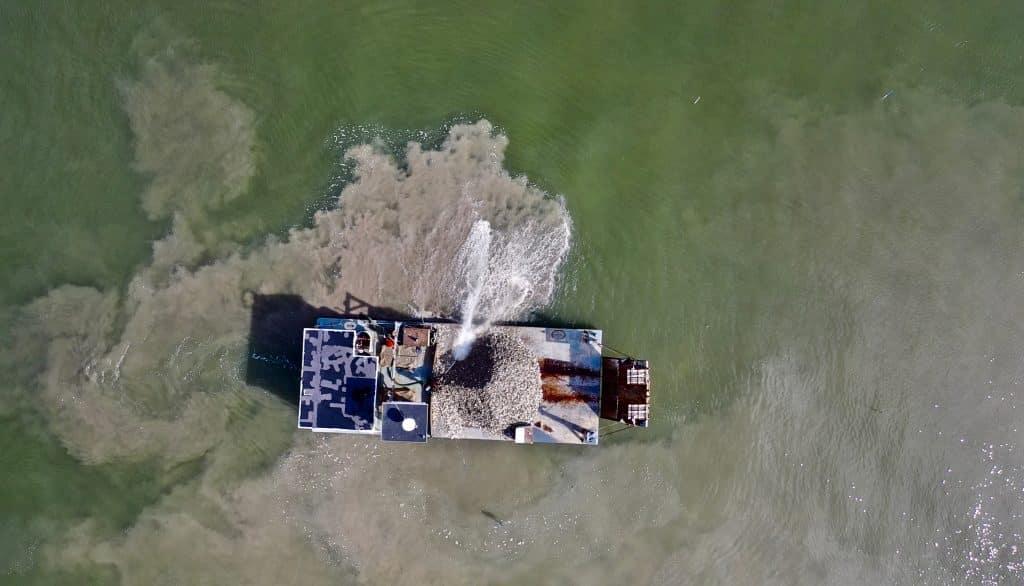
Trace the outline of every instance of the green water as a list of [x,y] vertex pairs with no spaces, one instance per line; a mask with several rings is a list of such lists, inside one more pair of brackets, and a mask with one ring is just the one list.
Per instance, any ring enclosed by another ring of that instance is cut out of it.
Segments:
[[[0,321],[6,330],[0,400],[0,577],[15,582],[217,583],[359,581],[367,583],[509,581],[681,583],[1010,583],[1024,574],[1024,475],[1015,390],[1024,378],[1022,183],[1024,8],[1009,3],[576,3],[306,2],[285,4],[3,3],[0,7],[0,171],[4,212],[0,220]],[[204,244],[183,269],[215,268],[237,250],[258,251],[266,237],[310,224],[314,211],[330,207],[352,172],[338,161],[344,148],[379,137],[395,151],[410,137],[436,147],[451,122],[487,119],[510,139],[503,166],[550,193],[563,195],[573,223],[573,247],[548,317],[602,326],[609,344],[649,356],[656,371],[654,428],[615,435],[593,452],[436,443],[417,453],[291,433],[294,413],[287,403],[238,379],[246,324],[202,326],[204,302],[187,301],[260,287],[252,276],[181,287],[181,306],[146,323],[145,294],[129,291],[134,278],[174,298],[152,250],[180,211]],[[152,362],[152,376],[125,377],[107,403],[68,389],[55,373],[91,373],[124,339]],[[287,487],[282,479],[318,457],[356,472]],[[140,416],[138,437],[111,435],[97,423],[115,405]],[[180,414],[191,399],[223,414],[192,420]],[[54,417],[54,403],[67,399],[82,410]],[[220,166],[246,142],[249,159]],[[153,213],[145,201],[176,201]],[[402,539],[403,520],[418,528]],[[498,528],[481,509],[505,519]]]

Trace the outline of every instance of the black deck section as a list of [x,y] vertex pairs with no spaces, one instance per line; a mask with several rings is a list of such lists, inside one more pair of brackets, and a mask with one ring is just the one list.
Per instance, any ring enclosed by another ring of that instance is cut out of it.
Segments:
[[355,332],[313,328],[304,330],[301,378],[300,405],[298,427],[326,431],[371,431],[373,427],[376,398],[378,367],[376,357],[354,355]]

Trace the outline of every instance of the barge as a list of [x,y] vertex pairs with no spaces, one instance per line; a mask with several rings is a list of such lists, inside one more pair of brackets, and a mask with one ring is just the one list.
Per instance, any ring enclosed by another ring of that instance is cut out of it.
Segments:
[[619,422],[623,426],[648,427],[650,418],[650,375],[647,360],[605,356],[601,330],[495,325],[468,343],[459,337],[461,325],[450,322],[377,320],[361,318],[318,318],[315,327],[303,329],[303,340],[298,427],[318,432],[376,435],[388,442],[425,442],[430,438],[498,440],[525,444],[540,443],[598,445],[601,419]]

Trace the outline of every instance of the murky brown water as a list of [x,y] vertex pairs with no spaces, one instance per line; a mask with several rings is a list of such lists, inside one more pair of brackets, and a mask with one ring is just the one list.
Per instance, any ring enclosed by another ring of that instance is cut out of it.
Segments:
[[[0,125],[9,187],[0,256],[3,341],[0,479],[0,571],[17,581],[167,584],[220,583],[706,583],[710,584],[1015,583],[1024,572],[1024,483],[1018,389],[1024,377],[1024,275],[1019,18],[1009,7],[854,7],[696,6],[647,12],[635,7],[435,7],[397,3],[375,8],[334,5],[268,13],[222,6],[124,7],[0,8],[0,39],[9,55],[1,96],[10,113]],[[352,298],[404,312],[464,312],[475,290],[479,321],[533,316],[602,326],[608,344],[648,356],[654,365],[654,428],[612,435],[597,449],[554,449],[443,441],[406,447],[297,431],[286,383],[249,377],[252,349],[253,299],[272,295],[338,311]],[[480,280],[465,246],[481,220],[492,230]]]

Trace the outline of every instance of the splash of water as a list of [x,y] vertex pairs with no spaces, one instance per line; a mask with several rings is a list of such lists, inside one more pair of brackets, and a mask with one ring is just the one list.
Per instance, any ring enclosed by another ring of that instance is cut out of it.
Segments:
[[564,214],[563,221],[554,228],[527,221],[516,229],[503,232],[494,230],[489,221],[481,219],[475,221],[454,259],[456,270],[460,275],[458,296],[461,327],[455,341],[453,353],[456,360],[461,360],[467,356],[475,340],[496,322],[520,317],[534,307],[539,297],[542,303],[549,300],[554,288],[554,278],[569,249],[570,227],[568,216]]
[[471,347],[479,332],[480,324],[474,323],[489,275],[489,264],[492,233],[490,222],[478,219],[473,225],[467,238],[457,255],[456,262],[463,270],[465,294],[461,304],[461,326],[454,345],[454,357],[458,360],[464,359],[468,354]]

